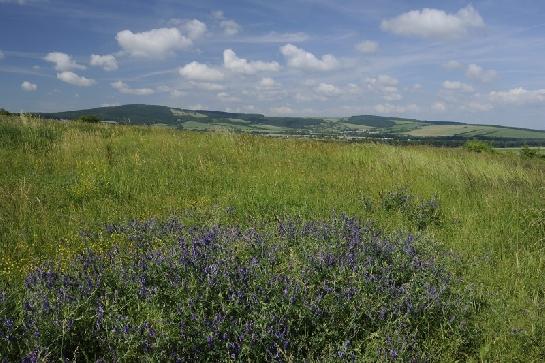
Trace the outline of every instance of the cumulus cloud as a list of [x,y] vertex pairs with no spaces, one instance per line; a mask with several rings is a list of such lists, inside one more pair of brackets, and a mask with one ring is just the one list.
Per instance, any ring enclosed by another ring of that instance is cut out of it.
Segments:
[[264,77],[266,78],[262,78],[259,83],[259,88],[266,89],[272,89],[277,87],[278,86],[277,82],[273,79],[268,77]]
[[21,89],[28,92],[33,92],[37,90],[38,88],[39,87],[35,84],[28,81],[23,81],[21,85]]
[[45,61],[55,64],[55,69],[60,72],[64,72],[78,69],[82,70],[86,68],[85,66],[78,64],[74,61],[70,55],[60,52],[49,52],[44,58]]
[[121,48],[131,55],[136,57],[159,58],[163,58],[176,51],[184,49],[192,45],[192,40],[188,37],[183,35],[178,28],[173,27],[171,28],[164,28],[154,29],[145,32],[135,33],[129,30],[124,30],[116,34],[116,39]]
[[400,93],[398,87],[399,81],[395,78],[388,75],[379,75],[379,76],[367,79],[367,87],[371,90],[378,93],[382,94],[383,98],[387,101],[397,101],[402,99],[403,97]]
[[190,80],[205,81],[211,82],[216,81],[222,80],[224,77],[223,73],[219,70],[211,67],[205,64],[194,61],[188,64],[187,64],[179,69],[179,74],[185,78]]
[[77,75],[76,73],[69,71],[64,71],[66,72],[57,73],[57,78],[62,81],[66,83],[81,87],[88,87],[93,85],[96,83],[93,79],[89,79],[85,77]]
[[0,60],[4,58],[5,58],[5,57],[4,53],[0,50]]
[[364,54],[370,54],[375,53],[378,51],[379,45],[377,42],[368,40],[366,40],[359,43],[355,46],[356,50]]
[[462,82],[456,81],[447,81],[449,80],[442,82],[442,87],[447,90],[455,91],[468,92],[472,92],[474,91],[473,87],[469,85]]
[[333,70],[339,66],[338,60],[332,55],[329,54],[323,55],[320,59],[313,54],[291,44],[287,44],[279,48],[286,59],[289,66],[295,68],[307,70],[324,71]]
[[182,26],[185,31],[187,32],[187,36],[191,39],[193,40],[197,39],[201,37],[206,33],[207,29],[207,28],[206,24],[202,22],[197,19],[193,19],[189,21],[188,21]]
[[90,65],[100,67],[104,69],[106,71],[110,71],[117,70],[118,68],[118,64],[116,59],[115,56],[111,55],[99,55],[93,54],[90,58]]
[[246,59],[238,57],[234,51],[230,49],[226,49],[223,54],[224,60],[224,67],[229,70],[237,73],[248,74],[254,74],[258,72],[274,72],[279,71],[280,67],[278,63],[274,61],[273,62],[255,61],[249,61]]
[[111,82],[111,86],[119,92],[125,94],[135,95],[139,95],[141,96],[154,94],[156,92],[152,89],[148,88],[131,88],[125,83],[121,81],[117,81],[112,83]]
[[220,22],[219,23],[219,24],[221,28],[222,28],[225,35],[232,36],[238,34],[241,30],[241,26],[235,21],[231,19],[227,19],[224,15],[223,11],[219,10],[212,12],[212,17]]
[[487,70],[482,68],[482,67],[475,64],[470,64],[467,69],[466,74],[467,77],[473,80],[477,80],[481,82],[489,82],[494,80],[497,76],[497,72],[494,70]]
[[317,93],[325,96],[328,97],[340,95],[342,92],[340,88],[332,84],[325,83],[321,83],[314,89]]
[[241,27],[236,21],[232,20],[222,20],[220,23],[221,28],[222,28],[225,35],[231,36],[235,35],[239,33],[241,29]]
[[532,104],[536,104],[545,103],[545,89],[532,90],[528,90],[522,87],[518,87],[510,90],[504,91],[492,91],[489,95],[489,99],[493,102],[501,104],[519,105]]
[[485,23],[483,19],[476,9],[473,6],[469,5],[461,9],[456,13],[450,14],[442,10],[427,8],[420,10],[413,10],[398,16],[394,18],[382,21],[381,26],[382,30],[390,32],[398,35],[425,38],[441,39],[445,40],[459,38],[466,36],[472,30],[484,27]]

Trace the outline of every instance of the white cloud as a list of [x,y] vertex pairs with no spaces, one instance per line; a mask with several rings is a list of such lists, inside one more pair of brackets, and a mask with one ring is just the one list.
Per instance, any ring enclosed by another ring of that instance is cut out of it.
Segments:
[[125,94],[135,95],[139,95],[141,96],[154,94],[156,92],[152,89],[148,88],[131,88],[125,83],[121,81],[117,81],[112,83],[111,82],[111,86],[119,92]]
[[406,106],[402,106],[389,104],[379,104],[374,107],[375,112],[379,113],[380,114],[395,114],[414,113],[419,111],[419,107],[415,104],[411,104]]
[[32,83],[28,81],[24,81],[23,83],[22,81],[21,87],[24,91],[31,92],[37,91],[38,87],[37,85]]
[[431,108],[432,108],[433,111],[440,112],[445,112],[447,109],[447,107],[445,103],[441,102],[437,102],[433,104]]
[[462,108],[471,112],[485,112],[489,111],[493,109],[493,105],[486,103],[481,103],[473,101],[467,104],[467,105],[462,107]]
[[465,66],[460,62],[455,60],[451,60],[444,64],[443,63],[443,68],[447,69],[448,70],[455,70],[463,68]]
[[5,54],[0,50],[0,60],[5,58]]
[[183,36],[178,28],[159,28],[144,32],[138,33],[134,33],[129,30],[124,30],[116,34],[116,39],[121,48],[133,56],[139,57],[156,58],[163,58],[177,50],[186,48],[192,45],[192,41],[189,37]]
[[520,87],[505,91],[492,91],[489,95],[489,99],[493,102],[501,104],[523,105],[528,104],[534,104],[545,103],[545,89],[532,90],[528,90],[524,88]]
[[336,96],[342,93],[341,89],[334,85],[326,83],[320,83],[315,89],[316,92],[327,97]]
[[475,64],[470,64],[467,69],[466,74],[467,77],[473,80],[477,80],[483,82],[489,82],[494,80],[497,76],[497,72],[494,70],[486,70],[479,66]]
[[55,64],[55,69],[60,72],[64,72],[79,69],[85,69],[86,67],[82,65],[77,64],[69,55],[61,52],[49,52],[44,58],[44,60]]
[[190,81],[190,85],[191,85],[196,88],[203,90],[210,91],[223,91],[226,87],[220,84],[209,82],[198,82]]
[[[161,85],[156,88],[157,92],[162,92],[169,93],[171,97],[178,97],[183,96],[186,94],[184,91],[165,85]],[[143,88],[145,89],[131,89],[128,93],[144,95],[146,94],[145,91],[153,91],[153,90]],[[123,86],[123,89],[129,89],[128,85],[123,84],[119,86]]]
[[324,55],[319,59],[313,54],[291,44],[287,44],[279,48],[286,59],[290,67],[304,69],[308,70],[325,71],[333,70],[339,66],[339,63],[333,55],[328,54]]
[[403,99],[403,96],[401,95],[397,86],[400,83],[397,79],[388,75],[380,75],[377,77],[367,79],[367,85],[370,90],[380,93],[386,101],[397,101]]
[[110,71],[117,70],[118,68],[118,64],[116,58],[112,55],[99,55],[93,54],[90,58],[90,65],[94,66],[101,67],[106,71]]
[[364,54],[370,54],[375,53],[378,51],[379,45],[377,42],[368,40],[366,40],[359,43],[355,46],[356,50]]
[[206,33],[207,29],[207,28],[206,24],[202,22],[197,19],[193,19],[189,21],[182,25],[182,29],[184,29],[187,33],[187,35],[190,39],[195,40],[201,37]]
[[63,71],[65,72],[57,73],[57,78],[63,82],[77,86],[84,87],[88,87],[93,85],[96,83],[93,79],[89,79],[85,77],[77,75],[76,73],[69,71]]
[[222,101],[227,102],[236,102],[240,101],[240,99],[234,96],[233,96],[226,92],[221,92],[217,94],[217,97],[221,99]]
[[201,81],[218,81],[223,79],[224,77],[223,73],[219,70],[208,66],[208,65],[200,63],[194,61],[188,64],[187,64],[179,69],[179,74],[187,79]]
[[310,38],[307,34],[302,32],[288,33],[271,32],[261,35],[253,35],[242,37],[235,38],[234,41],[245,43],[256,43],[260,44],[269,43],[294,43],[306,41]]
[[291,107],[285,106],[280,106],[278,107],[274,107],[270,108],[270,112],[273,114],[279,115],[292,114],[294,113],[294,111]]
[[273,79],[268,77],[264,77],[266,78],[262,78],[259,83],[259,88],[266,89],[272,89],[277,87],[278,86],[277,82]]
[[243,58],[239,58],[234,51],[230,49],[226,49],[223,54],[224,60],[224,67],[232,71],[237,73],[250,74],[254,74],[258,72],[276,72],[281,68],[277,62],[249,61]]
[[461,9],[456,14],[449,14],[442,10],[426,8],[421,10],[413,10],[388,20],[383,20],[381,24],[381,29],[398,35],[424,38],[447,39],[459,38],[468,35],[471,30],[484,27],[485,25],[484,21],[478,12],[473,6],[469,5]]
[[442,82],[442,87],[447,90],[456,91],[468,92],[472,92],[474,91],[473,87],[467,84],[457,81],[447,81],[449,80]]
[[231,36],[235,35],[239,33],[241,29],[241,27],[236,21],[232,20],[222,20],[220,23],[221,28],[222,28],[225,35]]

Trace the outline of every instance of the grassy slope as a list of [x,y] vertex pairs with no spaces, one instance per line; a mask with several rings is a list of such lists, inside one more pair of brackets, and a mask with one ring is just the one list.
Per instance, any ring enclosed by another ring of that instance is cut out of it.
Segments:
[[[440,241],[462,257],[460,268],[465,279],[473,282],[485,301],[479,324],[484,333],[480,357],[494,361],[523,360],[538,360],[545,355],[545,284],[542,277],[545,273],[545,162],[524,160],[512,155],[472,154],[464,150],[360,144],[329,143],[306,140],[281,140],[241,135],[181,132],[166,128],[157,128],[70,124],[2,119],[0,123],[0,271],[2,278],[15,278],[39,260],[69,256],[82,248],[78,236],[79,230],[131,218],[161,217],[180,213],[187,215],[189,209],[206,211],[209,218],[222,222],[252,218],[271,218],[280,214],[295,214],[311,217],[327,216],[335,209],[375,220],[384,227],[394,230],[408,226],[401,214],[386,215],[380,208],[365,210],[363,199],[377,200],[379,193],[404,188],[421,197],[438,196],[445,214],[445,225],[427,230],[430,236]],[[234,215],[224,211],[227,206],[234,207]]]
[[406,133],[415,136],[425,136],[429,137],[438,136],[452,136],[457,135],[471,137],[483,136],[494,137],[517,138],[545,138],[545,132],[510,128],[503,128],[491,126],[475,125],[427,125],[410,131]]

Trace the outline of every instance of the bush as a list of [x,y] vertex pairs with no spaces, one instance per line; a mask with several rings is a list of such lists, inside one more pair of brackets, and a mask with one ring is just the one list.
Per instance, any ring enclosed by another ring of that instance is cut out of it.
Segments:
[[465,148],[470,151],[479,153],[484,152],[494,152],[492,145],[487,142],[479,140],[469,140],[464,144],[464,148]]
[[98,123],[101,121],[97,116],[91,115],[84,115],[79,118],[78,121],[89,123]]
[[474,302],[471,294],[459,292],[459,283],[435,257],[430,244],[408,235],[387,236],[348,217],[335,217],[328,221],[300,221],[286,220],[259,228],[219,227],[186,227],[174,218],[163,223],[150,221],[108,226],[103,233],[86,233],[88,240],[111,239],[125,246],[100,255],[88,250],[64,268],[45,265],[29,274],[24,284],[0,289],[0,357],[12,361],[22,359],[73,360],[236,361],[367,360],[433,361],[462,359],[472,351],[476,336],[471,325]]
[[10,114],[11,113],[3,108],[0,108],[0,116],[9,116]]
[[520,155],[524,158],[534,158],[538,156],[538,150],[527,147],[529,146],[525,146],[520,149]]

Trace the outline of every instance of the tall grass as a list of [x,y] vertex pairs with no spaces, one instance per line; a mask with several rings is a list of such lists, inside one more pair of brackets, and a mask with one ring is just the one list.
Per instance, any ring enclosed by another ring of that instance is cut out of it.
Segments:
[[[409,147],[256,137],[242,134],[181,132],[166,128],[67,123],[3,117],[0,123],[0,279],[16,281],[45,260],[66,260],[85,247],[79,231],[96,229],[106,224],[136,219],[163,218],[178,214],[188,221],[204,218],[222,224],[264,221],[286,216],[316,219],[331,215],[332,211],[345,212],[364,220],[371,219],[387,231],[406,230],[440,242],[444,248],[459,257],[451,268],[474,285],[484,304],[476,324],[483,337],[480,352],[473,358],[495,361],[544,359],[545,352],[545,162],[511,155],[476,153],[461,149],[446,149],[415,146]],[[414,205],[427,200],[437,200],[441,208],[441,223],[432,223],[422,230],[405,208],[386,208],[381,204],[388,193],[405,193],[415,198]],[[92,243],[97,250],[107,248],[99,239]]]

